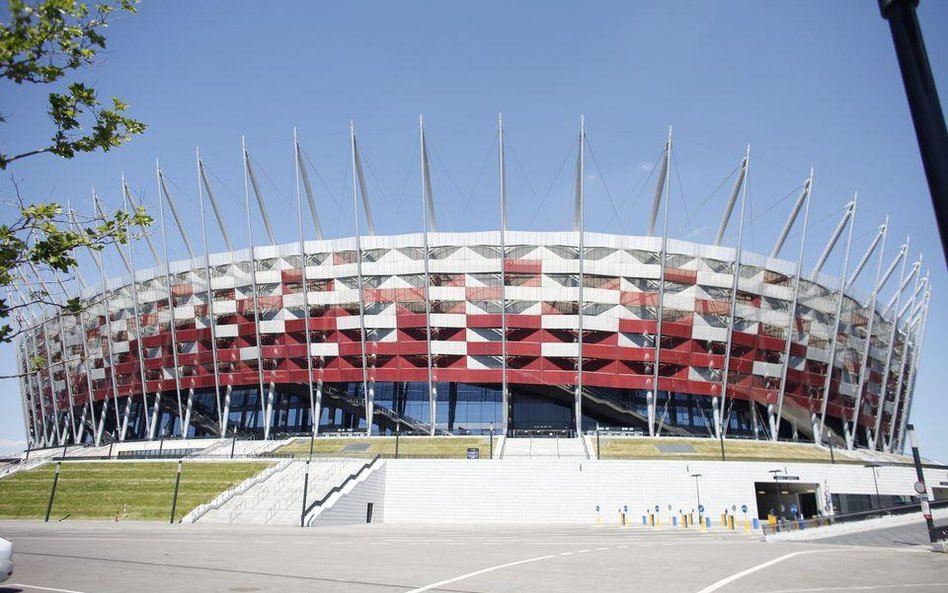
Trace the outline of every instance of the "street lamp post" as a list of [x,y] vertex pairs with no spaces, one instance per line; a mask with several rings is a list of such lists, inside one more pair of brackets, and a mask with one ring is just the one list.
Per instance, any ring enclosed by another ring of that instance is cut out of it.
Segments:
[[490,450],[489,457],[491,459],[493,459],[493,452],[494,430],[494,424],[492,421],[490,424],[490,443],[489,452]]
[[697,504],[699,519],[699,525],[703,525],[703,516],[701,503],[700,498],[700,490],[698,477],[699,478],[703,475],[699,473],[691,474],[691,477],[695,478],[696,492]]
[[596,428],[596,446],[597,460],[601,459],[600,436],[600,426],[597,421]]
[[871,469],[873,477],[875,489],[876,499],[876,509],[882,508],[878,485],[876,472],[877,468],[881,467],[879,464],[872,462],[864,464],[864,467]]
[[304,527],[305,517],[307,504],[308,486],[310,466],[311,459],[306,461],[304,479],[303,492],[302,507],[300,521],[300,527]]
[[772,474],[776,486],[778,502],[777,513],[777,526],[779,532],[779,527],[782,516],[782,502],[780,485],[777,479],[777,475],[780,473],[784,473],[784,469],[777,469],[768,471]]
[[51,490],[47,508],[44,522],[48,522],[49,520],[58,484],[61,468],[61,462],[57,462],[55,467],[53,484]]
[[918,493],[922,501],[921,503],[923,515],[926,521],[930,542],[935,543],[937,540],[934,530],[934,525],[929,505],[927,489],[924,484],[924,479],[917,439],[915,433],[913,424],[907,424],[907,430],[918,481],[925,489]]
[[176,473],[176,477],[170,521],[170,524],[173,524],[175,518],[177,501],[181,476],[182,465],[182,461],[178,460],[177,464]]

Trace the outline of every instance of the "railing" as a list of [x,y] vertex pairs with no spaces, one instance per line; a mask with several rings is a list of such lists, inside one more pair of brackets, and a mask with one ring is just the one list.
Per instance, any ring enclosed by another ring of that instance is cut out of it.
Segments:
[[181,521],[183,523],[195,523],[207,513],[213,510],[220,509],[223,505],[234,497],[247,491],[254,486],[261,483],[269,478],[276,473],[282,471],[292,463],[290,460],[285,460],[274,466],[267,469],[253,477],[243,482],[234,488],[224,492],[210,502],[198,506],[184,517]]
[[342,491],[346,485],[355,480],[364,472],[371,468],[381,459],[381,455],[377,455],[369,462],[364,464],[354,473],[350,473],[343,482],[332,487],[324,496],[317,500],[307,507],[304,514],[307,526],[309,523],[309,516],[315,508],[320,507],[325,504],[332,495]]
[[[808,528],[823,527],[838,524],[850,523],[888,516],[904,515],[921,512],[920,502],[911,504],[891,506],[882,508],[843,514],[828,515],[811,519],[779,520],[773,524],[766,522],[762,523],[762,531],[766,535],[783,532],[804,530]],[[948,508],[948,500],[930,502],[930,508]]]

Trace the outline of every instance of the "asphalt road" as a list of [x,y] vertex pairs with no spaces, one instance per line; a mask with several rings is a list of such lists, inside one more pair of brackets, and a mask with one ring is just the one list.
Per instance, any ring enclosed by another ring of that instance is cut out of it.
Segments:
[[226,592],[230,593],[314,591],[340,593],[421,593],[425,591],[493,593],[522,592],[564,593],[589,592],[778,593],[804,593],[857,591],[931,593],[948,591],[948,555],[931,553],[925,546],[910,545],[857,547],[818,543],[762,543],[757,536],[725,532],[688,532],[639,528],[535,526],[413,526],[385,524],[310,529],[82,522],[49,525],[35,522],[0,522],[0,534],[14,541],[16,568],[12,581],[0,586],[0,593],[53,591],[62,593],[167,592]]

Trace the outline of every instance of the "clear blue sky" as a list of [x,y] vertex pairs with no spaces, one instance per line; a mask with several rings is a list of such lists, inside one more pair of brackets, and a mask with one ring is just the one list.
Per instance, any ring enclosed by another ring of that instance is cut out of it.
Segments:
[[[326,185],[313,179],[327,236],[352,235],[347,138],[349,119],[354,119],[369,167],[369,189],[380,234],[421,230],[420,187],[417,160],[417,116],[423,112],[433,158],[433,185],[441,230],[496,229],[496,156],[492,153],[497,112],[503,110],[507,129],[510,226],[515,229],[569,229],[572,168],[575,138],[580,114],[585,114],[593,157],[587,158],[587,230],[644,234],[654,178],[646,180],[670,125],[674,126],[676,166],[672,190],[672,236],[711,241],[728,191],[713,192],[738,163],[748,142],[753,146],[746,248],[767,252],[810,165],[816,169],[807,261],[813,263],[854,190],[860,191],[853,252],[861,255],[886,213],[892,216],[887,261],[907,234],[912,235],[912,256],[924,252],[935,290],[913,413],[925,454],[948,462],[944,420],[948,415],[946,347],[938,335],[948,326],[948,284],[916,142],[888,29],[874,2],[525,2],[433,3],[196,2],[144,1],[139,14],[110,26],[107,59],[78,77],[130,102],[132,114],[150,124],[146,134],[114,152],[65,160],[39,155],[9,168],[27,199],[66,201],[88,212],[92,185],[113,208],[121,205],[120,173],[156,212],[154,160],[159,159],[199,246],[194,149],[200,145],[237,242],[247,244],[241,213],[243,190],[239,137],[246,136],[280,241],[295,240],[291,132],[297,125],[304,148]],[[50,129],[44,113],[45,88],[0,86],[3,151],[13,153],[37,147]],[[948,95],[948,4],[926,0],[918,10],[941,97]],[[14,381],[0,382],[0,451],[23,439],[18,387]],[[14,351],[0,346],[0,375],[14,372]],[[136,246],[138,266],[152,265],[145,248]],[[1,197],[13,196],[8,175],[0,181]],[[825,269],[836,274],[842,264],[838,253]],[[222,250],[224,245],[212,227],[211,249]],[[868,270],[859,284],[865,290],[873,272]]]

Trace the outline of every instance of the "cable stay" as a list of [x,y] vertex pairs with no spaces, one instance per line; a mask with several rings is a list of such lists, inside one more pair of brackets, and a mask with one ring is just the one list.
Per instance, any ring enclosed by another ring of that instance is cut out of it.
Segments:
[[[150,236],[143,225],[140,225],[144,239],[156,263],[160,263],[161,259],[153,242]],[[137,210],[141,205],[141,203],[135,200],[123,176],[122,181],[122,188],[124,196],[133,209]]]
[[243,151],[245,164],[252,188],[261,213],[262,219],[271,244],[276,244],[275,238],[266,208],[265,203],[252,167],[249,151],[244,147]]
[[802,192],[795,203],[787,220],[770,254],[770,258],[777,258],[789,234],[793,227],[801,209],[811,193],[813,177],[813,168],[811,167],[809,175],[804,184]]
[[294,137],[294,148],[296,165],[307,199],[317,240],[323,240],[323,235],[317,211],[313,193],[309,178],[303,158],[301,148],[299,142]]
[[829,256],[835,247],[842,233],[851,221],[855,211],[856,201],[855,198],[846,205],[844,214],[819,258],[811,273],[811,279],[815,280]]
[[731,193],[728,201],[718,230],[714,242],[716,246],[720,245],[728,225],[733,209],[740,194],[746,176],[749,159],[746,155],[741,161],[740,168],[737,179]]
[[159,187],[162,195],[158,198],[166,200],[188,253],[191,259],[195,259],[195,253],[192,245],[186,231],[185,227],[179,214],[173,198],[168,188],[162,171],[158,167],[157,174],[159,183]]
[[199,148],[197,151],[197,162],[200,181],[205,191],[213,209],[222,237],[229,252],[234,250],[220,211],[218,204],[208,180],[205,169],[204,163],[200,156]]

